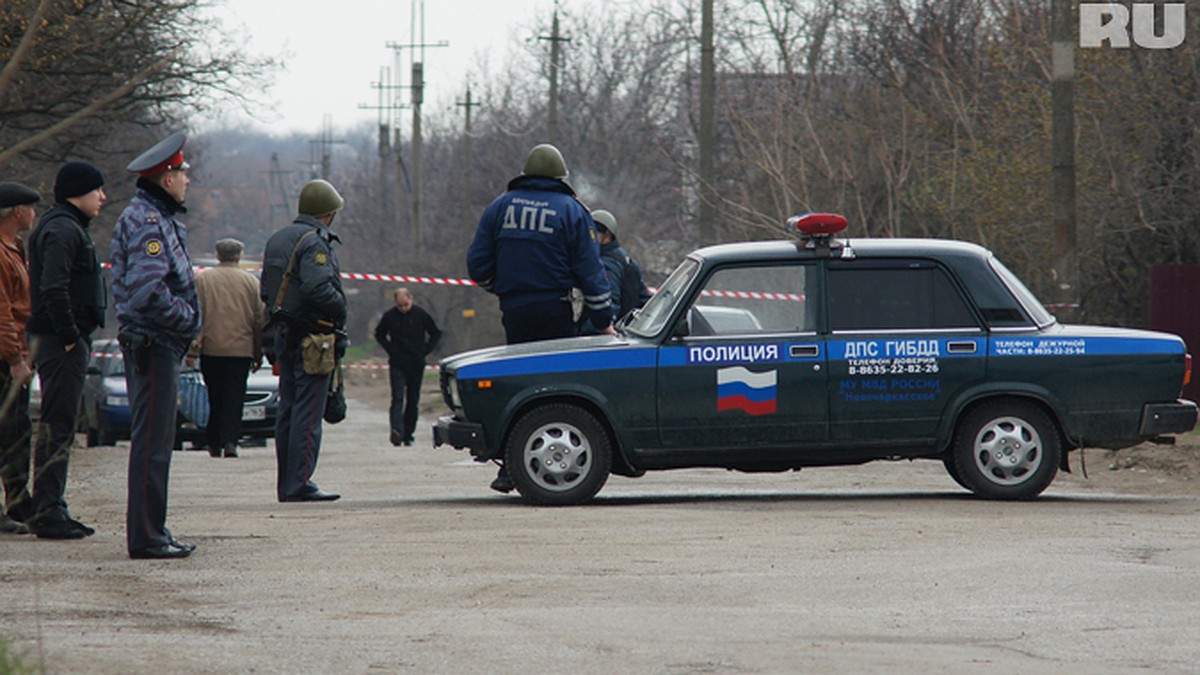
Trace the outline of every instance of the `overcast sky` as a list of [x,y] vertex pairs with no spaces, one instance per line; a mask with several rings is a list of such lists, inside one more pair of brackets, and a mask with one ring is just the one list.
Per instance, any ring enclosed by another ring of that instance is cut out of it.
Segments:
[[[370,84],[380,81],[380,67],[394,67],[394,52],[387,43],[409,44],[422,41],[412,34],[412,6],[415,1],[419,11],[421,0],[225,0],[212,12],[229,28],[249,34],[248,52],[281,58],[287,68],[278,74],[274,88],[261,97],[274,104],[273,110],[262,110],[257,126],[281,132],[294,131],[319,133],[327,114],[335,130],[378,120],[378,112],[359,108],[360,104],[378,106],[379,94]],[[545,14],[547,24],[554,8],[554,0],[425,0],[424,43],[449,42],[448,46],[425,49],[426,96],[423,111],[451,107],[463,96],[467,72],[481,54],[488,53],[496,65],[514,45],[531,36],[520,34],[517,27],[531,25],[535,14]],[[403,50],[403,84],[410,84],[411,50]],[[562,10],[585,5],[596,0],[561,0]],[[407,120],[412,113],[406,110],[399,113]]]

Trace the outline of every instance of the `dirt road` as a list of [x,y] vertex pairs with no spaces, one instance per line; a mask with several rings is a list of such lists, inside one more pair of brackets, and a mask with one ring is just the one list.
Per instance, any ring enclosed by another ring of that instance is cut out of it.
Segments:
[[213,459],[203,452],[176,452],[172,469],[170,527],[200,547],[187,561],[131,561],[125,557],[123,533],[126,445],[76,451],[68,494],[74,513],[99,531],[90,539],[67,543],[12,536],[0,538],[0,630],[25,663],[56,673],[722,672],[885,671],[890,672],[1194,672],[1200,657],[1200,499],[1194,481],[1137,466],[1127,470],[1095,451],[1089,454],[1091,480],[1062,475],[1042,499],[1029,503],[991,503],[969,498],[935,463],[904,463],[759,476],[698,469],[610,481],[593,505],[576,508],[531,508],[486,489],[495,471],[449,449],[431,449],[428,420],[422,422],[415,449],[388,446],[380,388],[359,387],[347,423],[328,429],[316,481],[345,497],[333,504],[277,504],[273,450],[250,447],[237,459]]

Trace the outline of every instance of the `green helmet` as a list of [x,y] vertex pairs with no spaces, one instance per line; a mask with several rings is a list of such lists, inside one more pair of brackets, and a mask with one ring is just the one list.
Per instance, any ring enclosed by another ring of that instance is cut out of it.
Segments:
[[299,198],[299,213],[311,216],[321,216],[339,211],[344,207],[344,200],[332,184],[324,180],[314,179],[305,184],[301,191]]
[[548,144],[539,144],[531,150],[526,160],[522,175],[554,178],[562,180],[567,178],[569,173],[561,153],[555,146]]
[[615,237],[617,236],[617,221],[614,215],[610,212],[606,210],[600,209],[591,212],[591,216],[597,225],[601,226]]

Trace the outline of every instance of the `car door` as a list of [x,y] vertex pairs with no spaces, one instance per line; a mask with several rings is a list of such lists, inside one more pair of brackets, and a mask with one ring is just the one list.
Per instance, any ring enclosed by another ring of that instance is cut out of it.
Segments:
[[829,261],[827,278],[829,323],[830,431],[832,441],[893,445],[924,444],[934,437],[946,406],[961,389],[983,377],[986,369],[986,333],[949,271],[935,261],[919,259],[862,259]]
[[826,439],[828,406],[824,344],[819,338],[815,294],[818,267],[814,261],[771,265],[726,266],[713,271],[703,283],[703,288],[683,314],[673,336],[660,349],[657,399],[660,441],[664,447],[728,449],[749,446],[792,446],[799,443]]

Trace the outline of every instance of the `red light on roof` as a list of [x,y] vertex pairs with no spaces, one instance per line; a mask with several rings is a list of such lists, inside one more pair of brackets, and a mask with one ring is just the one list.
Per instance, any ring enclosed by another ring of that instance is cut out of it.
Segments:
[[788,229],[798,233],[810,236],[829,236],[843,231],[848,225],[847,219],[842,215],[827,213],[807,213],[794,216],[788,219],[787,224]]

